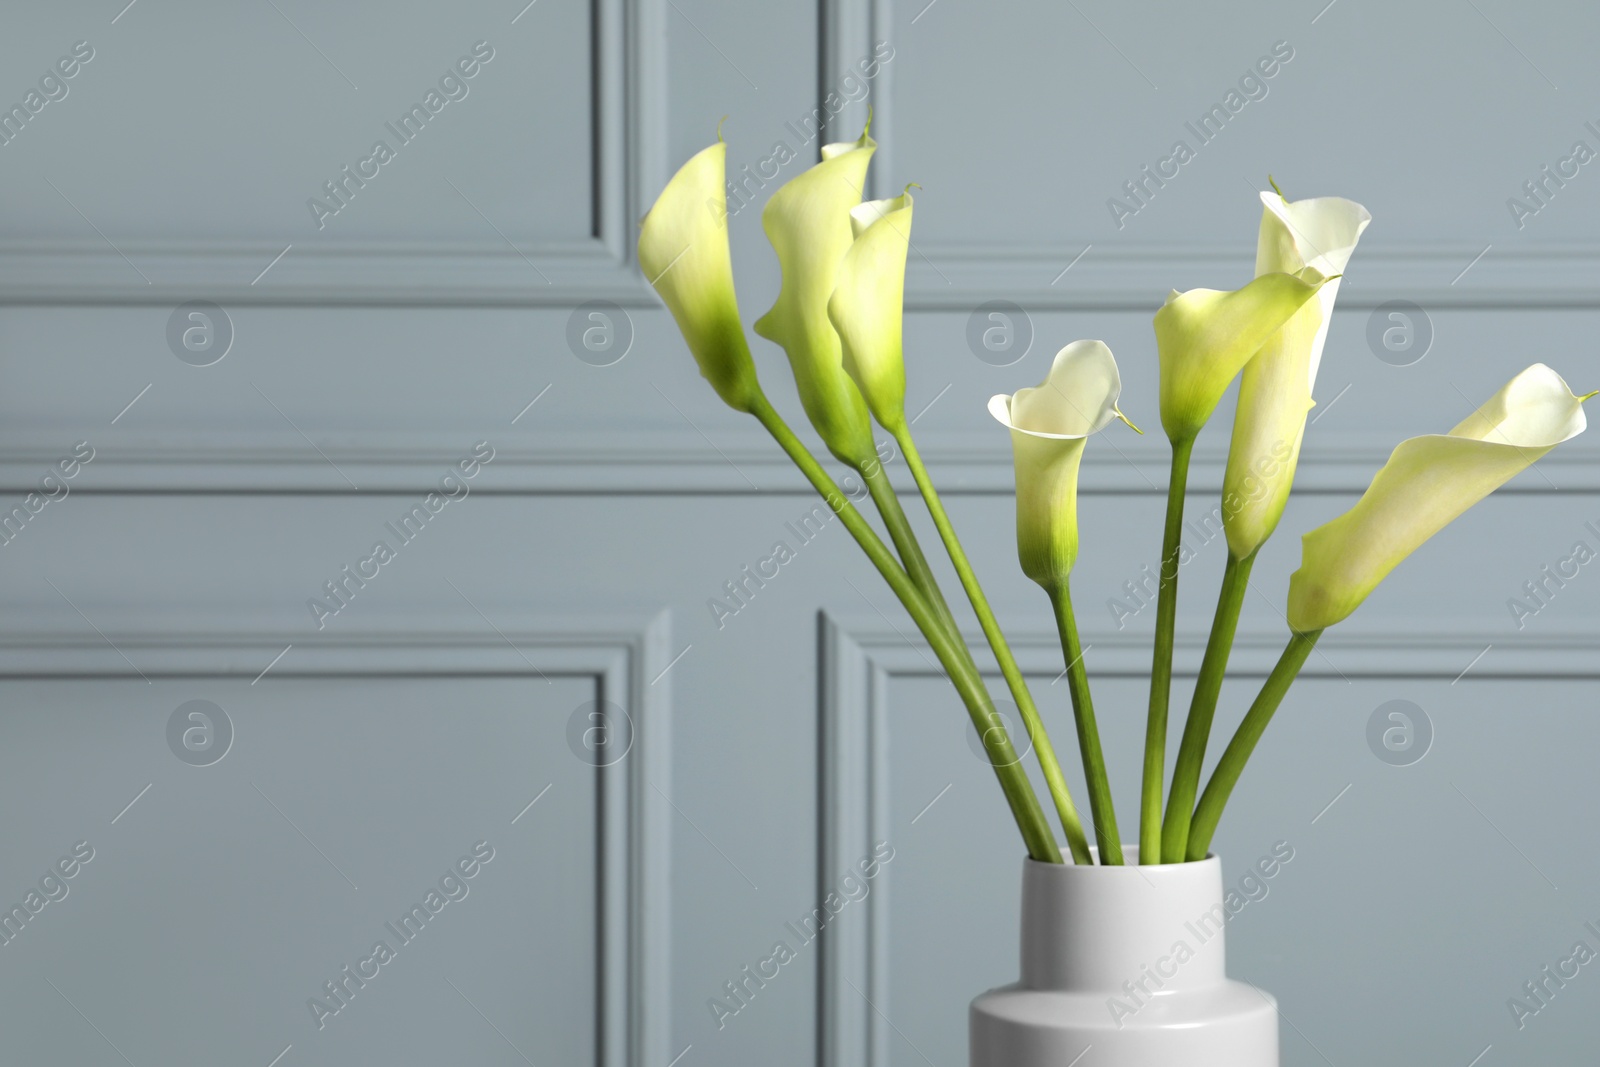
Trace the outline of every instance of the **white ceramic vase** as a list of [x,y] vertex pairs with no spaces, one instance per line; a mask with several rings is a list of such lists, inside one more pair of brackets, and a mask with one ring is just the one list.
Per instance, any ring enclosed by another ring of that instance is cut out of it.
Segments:
[[1269,995],[1225,974],[1225,910],[1220,861],[1214,855],[1200,862],[1137,867],[1137,848],[1124,848],[1129,866],[1023,863],[1020,981],[977,996],[969,1010],[970,1067],[1065,1067],[1079,1063],[1089,1067],[1279,1067],[1277,1002]]

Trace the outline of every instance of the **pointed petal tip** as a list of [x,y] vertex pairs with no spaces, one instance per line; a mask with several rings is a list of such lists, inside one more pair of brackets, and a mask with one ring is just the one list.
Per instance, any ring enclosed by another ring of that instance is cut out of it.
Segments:
[[1008,428],[1012,428],[1010,416],[1010,404],[1012,398],[1010,394],[996,394],[988,400],[987,409],[992,417]]
[[1342,274],[1327,275],[1310,265],[1293,274],[1295,278],[1313,289],[1320,289],[1337,278],[1342,278]]
[[889,216],[912,208],[914,201],[908,190],[917,183],[909,183],[904,192],[898,196],[877,200],[863,201],[850,209],[849,216],[854,237],[859,239],[868,229]]
[[870,136],[870,119],[859,138],[851,141],[834,142],[823,145],[820,149],[820,161],[827,162],[857,151],[875,152],[878,143]]
[[756,334],[764,339],[781,344],[775,326],[774,319],[776,307],[757,319],[752,325],[752,329]]

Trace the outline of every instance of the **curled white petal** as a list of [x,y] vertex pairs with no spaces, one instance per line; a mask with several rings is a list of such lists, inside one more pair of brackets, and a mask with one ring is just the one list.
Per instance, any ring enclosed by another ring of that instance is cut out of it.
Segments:
[[1318,293],[1322,321],[1312,342],[1308,373],[1308,389],[1314,387],[1341,279],[1334,276],[1343,274],[1361,236],[1372,219],[1364,205],[1341,197],[1322,197],[1290,202],[1274,191],[1260,193],[1265,210],[1258,245],[1256,273],[1295,273],[1307,266],[1332,279]]
[[1271,536],[1280,519],[1290,493],[1321,360],[1344,270],[1371,216],[1361,204],[1343,198],[1328,197],[1289,202],[1276,192],[1263,192],[1256,267],[1257,276],[1312,269],[1329,278],[1314,298],[1296,311],[1259,349],[1242,370],[1233,434],[1223,488],[1224,520],[1230,551],[1237,559],[1249,557]]
[[1449,437],[1474,439],[1524,448],[1549,448],[1571,439],[1586,429],[1586,418],[1581,399],[1575,396],[1560,375],[1545,364],[1536,363],[1515,377],[1492,398],[1450,431]]
[[1122,415],[1116,408],[1122,385],[1113,355],[1102,341],[1077,341],[1060,350],[1045,381],[1038,386],[992,397],[987,407],[994,418],[1011,431],[1016,485],[1016,517],[1019,560],[1025,575],[1051,590],[1067,579],[1077,555],[1076,491],[1079,465],[1087,437]]
[[1557,373],[1541,363],[1524,370],[1449,433],[1410,438],[1399,445],[1356,505],[1334,520],[1304,535],[1301,567],[1291,576],[1288,612],[1290,626],[1297,631],[1318,630],[1345,619],[1399,563],[1450,522],[1561,443],[1581,433],[1587,425],[1581,402]]
[[902,207],[904,197],[897,197],[863,202],[851,209],[849,215],[854,236],[858,238],[874,223]]
[[1118,368],[1109,347],[1099,340],[1080,340],[1067,345],[1058,352],[1047,377],[1039,386],[1021,389],[1009,396],[1003,394],[990,398],[989,409],[992,415],[1007,427],[1039,438],[1063,440],[1080,439],[1099,431],[1120,415],[1117,406],[1122,387]]

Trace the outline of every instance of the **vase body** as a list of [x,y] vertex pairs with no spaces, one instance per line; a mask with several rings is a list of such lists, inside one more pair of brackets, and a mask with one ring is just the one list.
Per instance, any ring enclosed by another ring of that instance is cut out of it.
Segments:
[[1137,848],[1124,847],[1129,866],[1047,864],[1025,859],[1022,883],[1021,980],[978,996],[969,1009],[970,1067],[1068,1067],[1082,1057],[1086,1067],[1279,1067],[1277,1006],[1271,995],[1226,977],[1224,896],[1220,862],[1214,855],[1200,862],[1137,867]]

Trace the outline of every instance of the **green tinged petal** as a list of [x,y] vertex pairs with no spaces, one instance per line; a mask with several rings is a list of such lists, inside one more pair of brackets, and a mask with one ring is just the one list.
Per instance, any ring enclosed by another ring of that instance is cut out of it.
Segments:
[[754,324],[757,334],[782,346],[787,354],[806,414],[831,452],[842,461],[853,464],[869,461],[875,452],[865,402],[843,367],[840,341],[828,314],[828,302],[834,291],[840,263],[853,240],[849,211],[860,203],[868,164],[877,144],[865,132],[857,142],[824,146],[821,161],[776,190],[763,210],[763,227],[777,254],[783,277],[776,304]]
[[643,221],[638,247],[640,268],[672,314],[703,375],[729,406],[748,413],[761,391],[738,311],[729,250],[725,188],[726,145],[720,140],[688,160],[667,185]]
[[905,375],[902,344],[903,290],[913,206],[909,190],[897,198],[862,203],[850,211],[850,219],[855,238],[840,264],[836,286],[828,305],[829,317],[841,341],[843,368],[860,391],[875,419],[887,429],[896,429],[904,420]]
[[1263,275],[1239,290],[1229,292],[1201,289],[1172,293],[1154,318],[1160,364],[1160,406],[1163,426],[1172,442],[1192,440],[1204,425],[1232,381],[1268,339],[1328,281],[1312,267],[1295,274],[1274,273]]
[[[1258,549],[1274,531],[1290,493],[1320,361],[1341,279],[1332,276],[1319,292],[1288,319],[1245,366],[1240,379],[1239,400],[1223,488],[1223,519],[1231,554],[1240,560]],[[1371,217],[1364,207],[1352,201],[1331,197],[1289,202],[1276,192],[1260,194],[1264,207],[1258,242],[1256,275],[1299,272],[1309,265],[1325,275],[1341,275]]]
[[1312,398],[1300,352],[1306,351],[1319,331],[1321,316],[1315,300],[1299,309],[1247,365],[1241,377],[1238,405],[1223,485],[1222,516],[1231,555],[1242,560],[1266,541],[1276,527],[1289,496]]
[[1050,592],[1060,589],[1072,570],[1078,550],[1076,503],[1079,466],[1087,438],[1118,418],[1126,422],[1117,407],[1121,391],[1121,377],[1110,349],[1100,340],[1081,340],[1058,351],[1046,380],[1038,386],[992,397],[988,405],[991,415],[1010,429],[1014,454],[1019,562],[1025,574]]
[[1304,536],[1302,565],[1291,577],[1288,607],[1289,626],[1298,633],[1319,630],[1345,619],[1400,562],[1442,528],[1556,446],[1582,432],[1586,425],[1581,398],[1575,397],[1560,376],[1543,364],[1535,364],[1514,378],[1477,411],[1445,435],[1420,436],[1400,443],[1357,504],[1347,513]]

